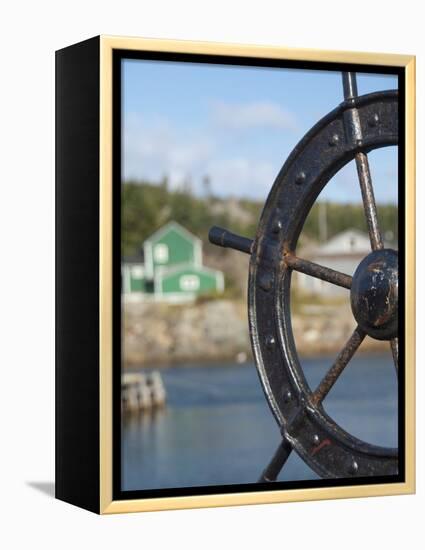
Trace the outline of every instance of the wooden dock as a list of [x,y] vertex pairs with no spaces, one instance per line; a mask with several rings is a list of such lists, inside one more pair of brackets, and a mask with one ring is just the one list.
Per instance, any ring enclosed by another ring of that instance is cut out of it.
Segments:
[[166,402],[166,392],[161,375],[157,370],[150,373],[123,373],[121,380],[121,403],[123,412],[136,412],[143,411],[148,412],[165,406]]

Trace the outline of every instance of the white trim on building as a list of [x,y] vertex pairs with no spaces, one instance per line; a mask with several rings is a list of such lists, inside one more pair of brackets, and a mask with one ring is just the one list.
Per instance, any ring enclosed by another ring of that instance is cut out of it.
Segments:
[[152,279],[154,275],[153,259],[152,250],[152,243],[146,240],[143,245],[144,251],[144,257],[146,276],[147,278]]
[[178,272],[182,270],[188,270],[192,269],[196,271],[197,270],[201,270],[206,272],[212,274],[222,273],[218,270],[213,269],[203,265],[197,266],[191,263],[182,263],[169,268],[168,267],[160,266],[156,269],[162,274],[163,273],[169,275]]

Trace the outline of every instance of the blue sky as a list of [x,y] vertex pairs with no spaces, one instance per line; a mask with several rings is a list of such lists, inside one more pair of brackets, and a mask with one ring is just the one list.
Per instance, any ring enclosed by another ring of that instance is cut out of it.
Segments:
[[[143,179],[158,181],[164,176],[168,176],[171,186],[177,187],[189,179],[195,192],[202,193],[202,180],[205,175],[210,176],[213,193],[223,197],[230,196],[248,197],[264,201],[278,172],[292,149],[314,123],[342,101],[341,76],[338,72],[259,68],[134,60],[123,60],[123,179]],[[395,146],[375,151],[369,155],[376,197],[379,202],[397,202],[397,154]],[[350,163],[327,185],[320,198],[344,202],[359,202],[361,198],[354,164]],[[392,76],[360,74],[358,78],[359,94],[397,87],[397,78]]]

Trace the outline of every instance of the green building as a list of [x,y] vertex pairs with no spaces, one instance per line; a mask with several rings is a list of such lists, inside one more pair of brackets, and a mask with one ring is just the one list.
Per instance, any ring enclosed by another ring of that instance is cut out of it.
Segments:
[[193,301],[200,294],[213,291],[223,292],[224,288],[223,272],[205,267],[202,263],[202,241],[176,222],[169,222],[148,238],[143,244],[143,255],[131,258],[125,258],[122,267],[122,286],[125,299],[132,300],[149,300],[175,302]]

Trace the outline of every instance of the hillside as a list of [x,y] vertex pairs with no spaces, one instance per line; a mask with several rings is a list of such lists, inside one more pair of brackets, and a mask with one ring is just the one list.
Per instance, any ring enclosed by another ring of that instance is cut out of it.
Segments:
[[[122,252],[124,256],[132,256],[140,252],[143,241],[155,231],[169,221],[174,220],[202,239],[205,265],[222,270],[226,277],[226,291],[229,297],[241,297],[245,294],[248,259],[245,255],[211,245],[208,241],[208,231],[212,225],[222,226],[236,233],[250,237],[254,237],[264,202],[234,197],[224,199],[213,195],[206,189],[205,196],[196,196],[187,183],[179,189],[170,189],[166,179],[159,183],[131,181],[123,184],[122,199]],[[353,228],[366,231],[364,212],[361,204],[328,203],[326,205],[326,236],[329,238],[346,229]],[[323,209],[316,203],[309,214],[300,238],[300,248],[304,244],[317,242],[320,233],[319,216],[323,224]],[[379,219],[383,233],[397,237],[397,207],[393,205],[378,205]]]

